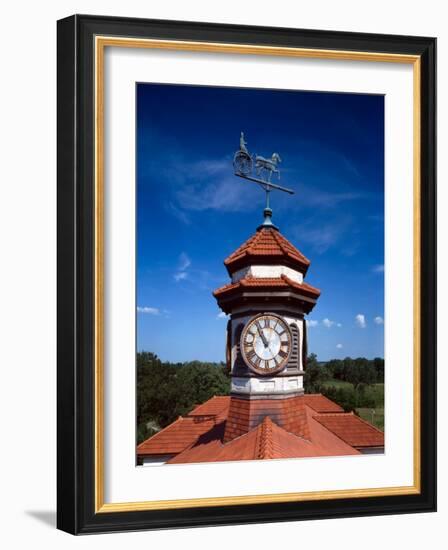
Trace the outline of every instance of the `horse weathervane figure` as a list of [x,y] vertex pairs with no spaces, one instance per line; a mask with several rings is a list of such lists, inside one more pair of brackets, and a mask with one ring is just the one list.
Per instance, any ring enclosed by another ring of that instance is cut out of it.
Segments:
[[260,227],[275,227],[272,221],[272,210],[269,203],[269,195],[272,190],[278,190],[286,192],[290,194],[294,194],[293,190],[271,182],[271,176],[275,173],[280,180],[280,171],[277,166],[281,161],[279,153],[273,153],[270,159],[257,155],[252,155],[249,153],[243,132],[241,132],[240,139],[240,149],[235,153],[233,162],[235,175],[258,184],[266,192],[266,205],[264,211],[264,222]]

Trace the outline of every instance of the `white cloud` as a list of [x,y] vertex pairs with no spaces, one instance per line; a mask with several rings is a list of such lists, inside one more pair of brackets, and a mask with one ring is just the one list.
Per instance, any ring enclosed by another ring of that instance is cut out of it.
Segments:
[[209,159],[207,160],[200,160],[192,163],[190,167],[189,167],[193,173],[202,175],[203,176],[214,176],[220,173],[228,173],[229,164],[226,159]]
[[336,346],[337,349],[342,349],[343,347],[344,346],[340,343],[339,342]]
[[342,324],[341,323],[337,323],[336,326],[340,328],[341,326],[342,328]]
[[307,320],[307,326],[311,327],[315,327],[318,326],[318,321],[316,320]]
[[373,267],[372,270],[375,273],[384,273],[384,264],[378,264]]
[[219,319],[223,319],[227,318],[227,314],[223,313],[225,312],[221,312],[219,313],[218,313],[216,318]]
[[175,273],[174,276],[175,281],[178,282],[182,280],[185,280],[188,276],[189,275],[185,272],[177,272],[179,273]]
[[324,225],[315,226],[317,224],[309,222],[293,228],[292,233],[302,242],[311,246],[317,254],[323,254],[333,247],[344,238],[350,226],[351,221],[347,219],[339,219],[332,222],[328,222]]
[[324,319],[323,319],[322,323],[325,327],[330,328],[334,325],[335,325],[335,322],[330,320],[331,319],[326,318]]
[[173,215],[173,216],[186,225],[190,225],[191,221],[189,216],[182,210],[176,206],[173,202],[168,202],[165,206],[166,210]]
[[182,211],[202,211],[211,210],[233,212],[242,212],[255,207],[263,201],[261,194],[255,194],[250,186],[237,185],[232,172],[232,162],[230,158],[219,159],[195,162],[183,162],[180,168],[179,162],[176,166],[179,181],[174,196],[175,206]]
[[184,271],[189,267],[191,266],[191,260],[185,252],[182,252],[179,257],[179,271]]
[[157,308],[145,306],[137,306],[137,312],[140,313],[155,315],[159,315],[160,314],[160,310]]
[[374,323],[378,325],[383,325],[384,323],[384,319],[380,316],[376,316],[374,319]]
[[321,208],[332,208],[340,206],[344,203],[367,199],[371,199],[373,195],[367,192],[339,192],[327,191],[322,189],[318,189],[314,186],[309,186],[304,184],[300,184],[300,191],[301,201],[308,206],[313,206]]
[[178,282],[182,280],[185,280],[188,276],[187,270],[191,265],[191,260],[185,252],[182,252],[179,257],[179,261],[178,264],[179,266],[177,271],[173,276],[175,281]]
[[357,314],[355,318],[356,323],[358,327],[362,328],[366,328],[366,324],[365,315],[361,314]]

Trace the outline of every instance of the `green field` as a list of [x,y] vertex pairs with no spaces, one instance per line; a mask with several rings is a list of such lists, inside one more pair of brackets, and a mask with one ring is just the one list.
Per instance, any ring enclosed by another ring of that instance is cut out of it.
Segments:
[[[372,424],[383,431],[384,431],[384,383],[377,383],[375,384],[368,385],[363,388],[364,397],[372,401],[372,406],[368,407],[356,407],[356,411],[360,417]],[[354,386],[349,382],[333,379],[323,382],[322,384],[325,388],[329,388],[333,387],[339,390],[352,390],[354,393]],[[355,402],[359,402],[357,397]],[[343,402],[339,404],[343,406]]]
[[321,384],[325,387],[330,387],[332,386],[338,388],[353,388],[353,385],[350,383],[345,381],[334,379],[329,380],[325,381]]
[[[369,408],[357,408],[356,410],[360,417],[368,422],[372,424],[380,430],[384,431],[384,408],[377,408],[373,409]],[[372,411],[375,413],[372,415]]]
[[[384,405],[384,383],[375,383],[377,384],[372,384],[365,387],[365,395],[371,398],[375,401],[376,406]],[[322,386],[327,387],[343,388],[350,389],[354,388],[352,383],[340,380],[332,379],[326,381],[322,383]]]
[[375,384],[369,385],[366,389],[366,396],[370,396],[374,399],[377,406],[381,404],[384,408],[384,385],[382,382],[381,384],[377,383],[379,384]]

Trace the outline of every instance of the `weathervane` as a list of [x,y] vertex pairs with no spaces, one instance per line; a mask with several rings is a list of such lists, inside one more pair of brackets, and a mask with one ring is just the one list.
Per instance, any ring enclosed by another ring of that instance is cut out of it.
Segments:
[[235,175],[258,184],[266,192],[266,205],[264,211],[264,221],[261,227],[275,227],[271,220],[272,216],[272,210],[269,203],[269,195],[272,190],[278,190],[286,192],[290,194],[294,194],[293,190],[271,182],[272,175],[276,174],[278,180],[280,180],[280,171],[277,166],[281,161],[280,155],[274,152],[270,159],[257,155],[252,155],[249,153],[243,132],[241,132],[240,139],[240,149],[235,153],[233,162]]

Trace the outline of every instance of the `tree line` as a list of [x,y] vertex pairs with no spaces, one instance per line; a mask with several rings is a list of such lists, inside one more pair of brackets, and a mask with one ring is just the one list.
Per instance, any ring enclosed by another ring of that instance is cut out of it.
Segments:
[[371,360],[361,357],[353,359],[349,357],[342,359],[333,359],[327,362],[318,362],[316,354],[311,354],[308,358],[304,382],[310,394],[318,387],[321,387],[322,383],[331,379],[338,380],[350,383],[357,389],[362,384],[371,385],[369,384],[384,383],[384,359],[380,358],[376,358]]
[[378,358],[371,360],[362,357],[353,359],[349,357],[341,360],[336,359],[326,362],[318,362],[316,355],[312,354],[308,359],[304,380],[305,393],[321,393],[337,403],[347,411],[351,411],[357,408],[374,408],[384,406],[384,359]]

